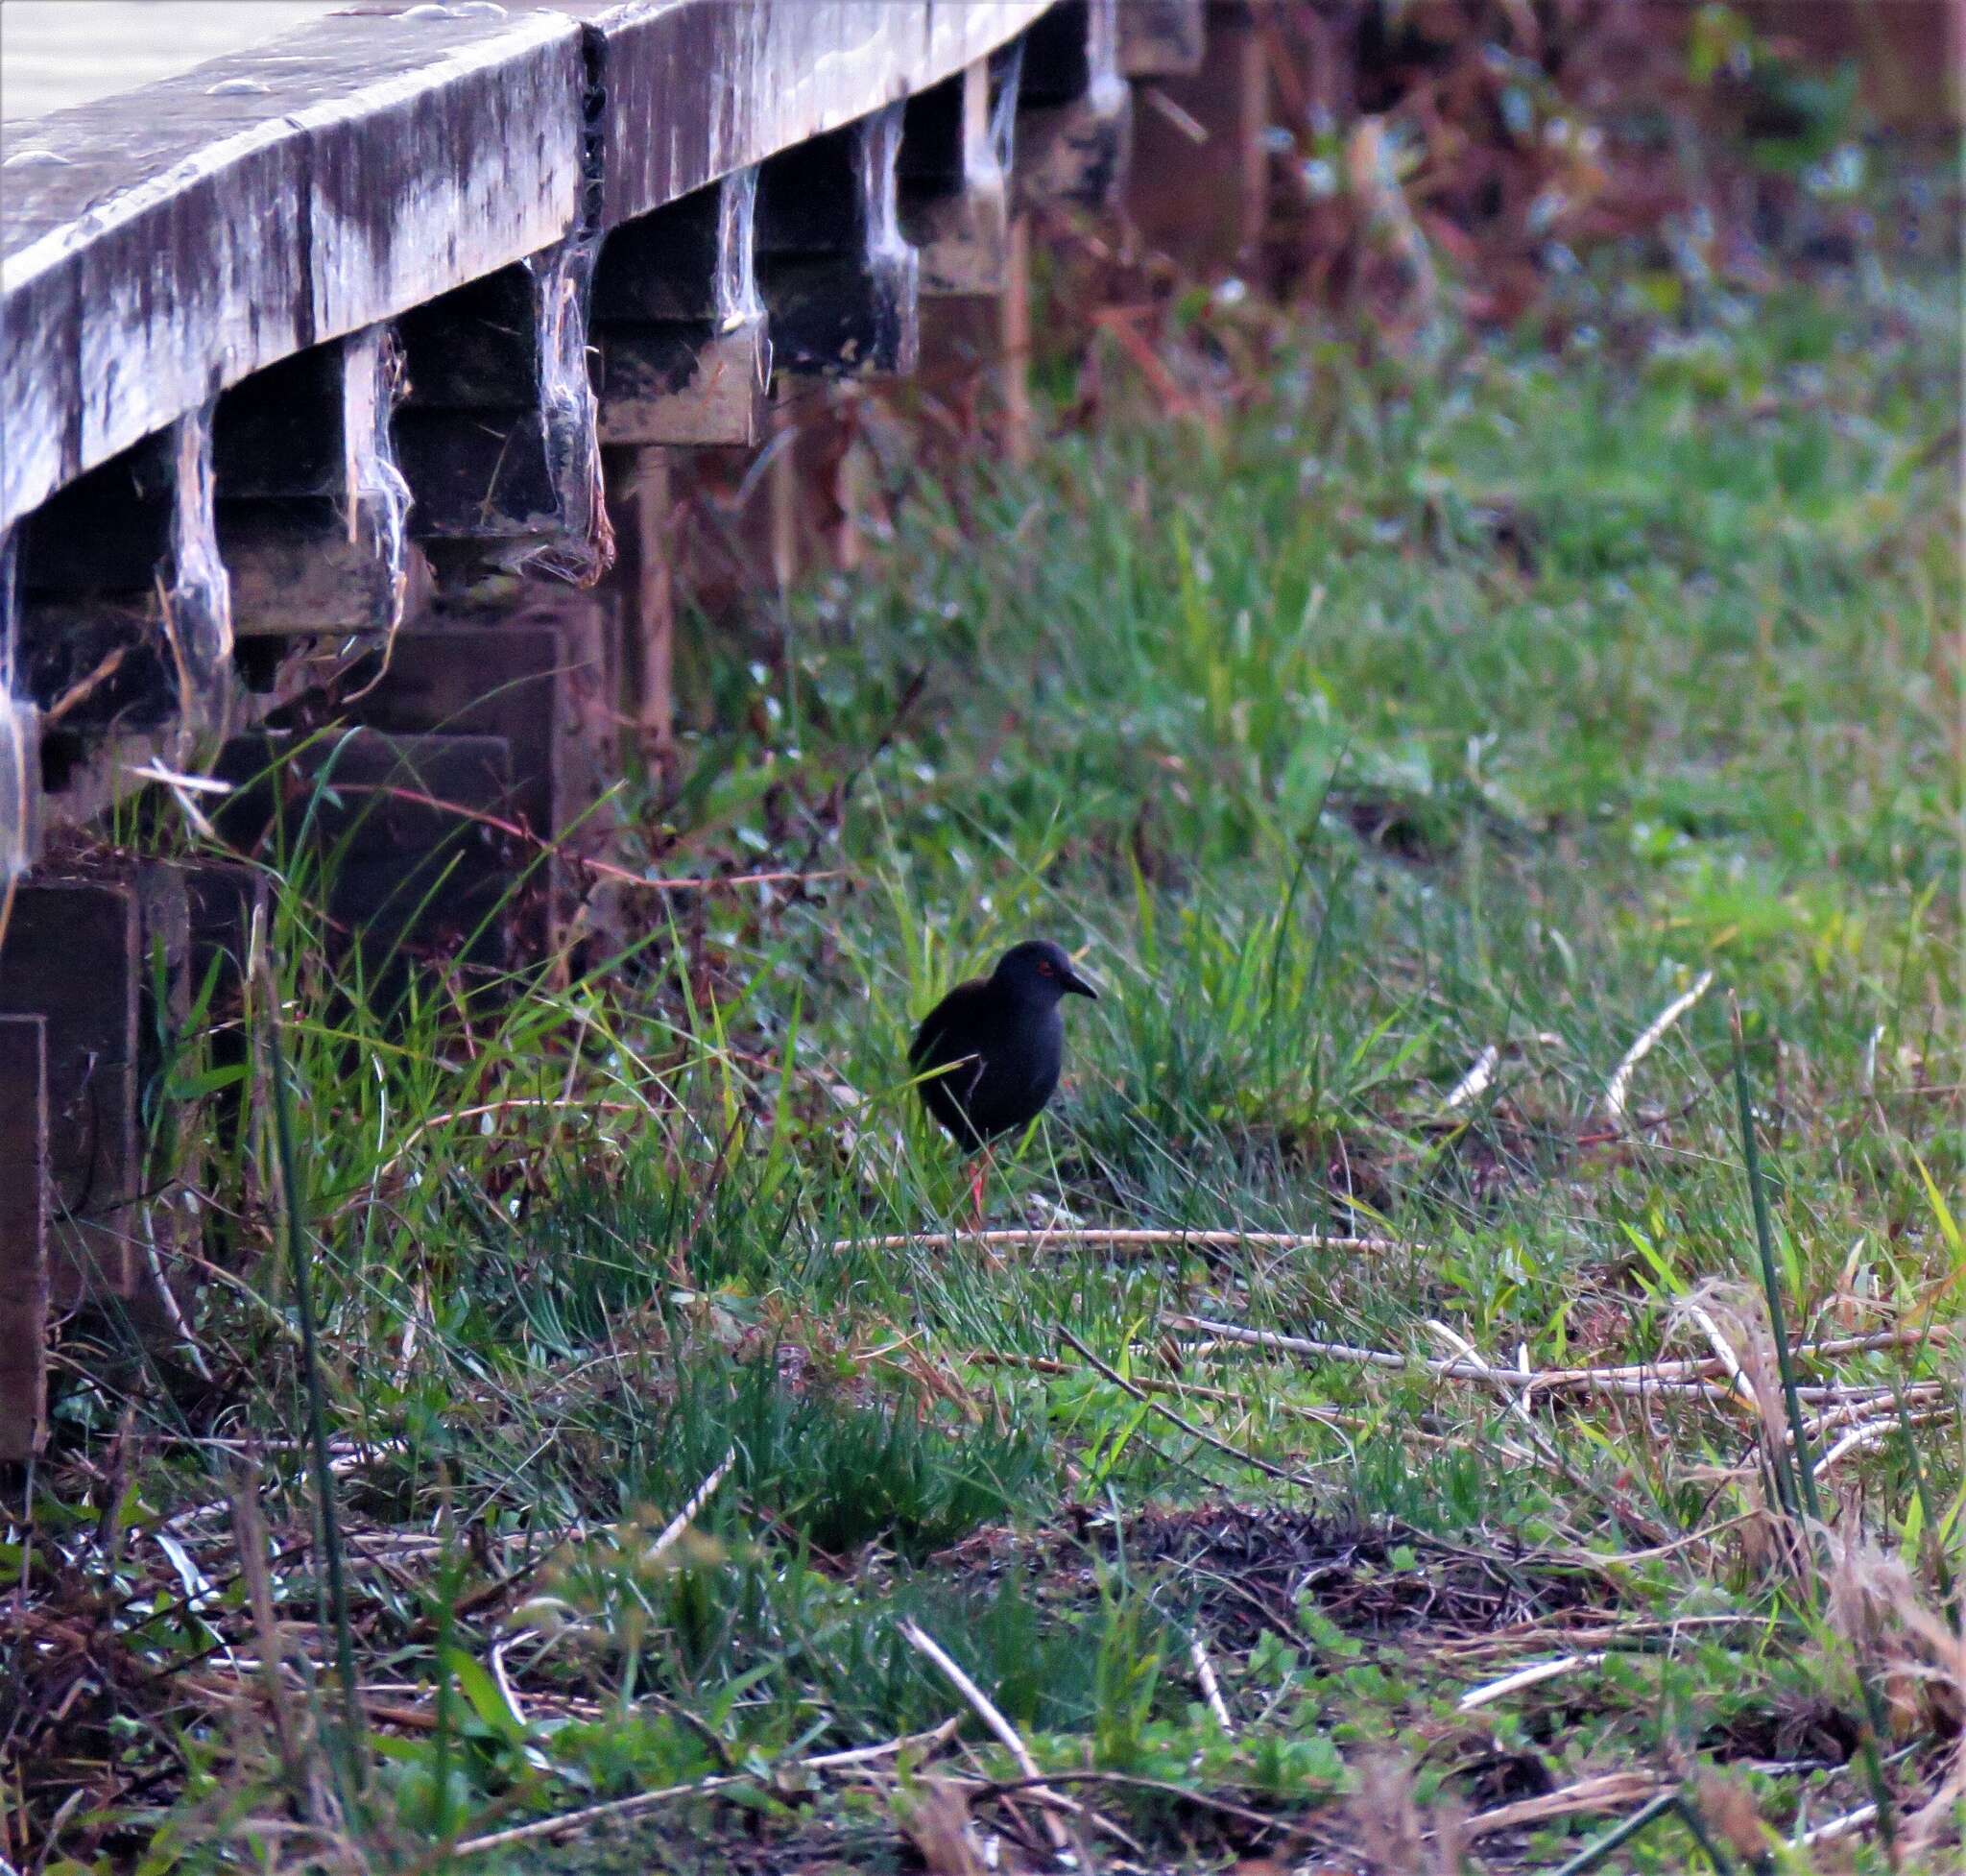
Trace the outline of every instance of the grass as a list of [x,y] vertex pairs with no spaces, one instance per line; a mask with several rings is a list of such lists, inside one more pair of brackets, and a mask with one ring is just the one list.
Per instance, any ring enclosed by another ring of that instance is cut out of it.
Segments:
[[[1800,1851],[1785,1840],[1880,1798],[1906,1867],[1950,1867],[1957,1784],[1960,1305],[1956,493],[1934,443],[1958,379],[1945,282],[1781,291],[1696,331],[1618,325],[1561,351],[1481,341],[1427,369],[1252,322],[1260,388],[1205,426],[1132,412],[1049,443],[1031,470],[901,471],[867,572],[797,594],[769,656],[702,661],[702,720],[683,789],[629,816],[657,872],[839,868],[813,885],[630,897],[620,968],[484,985],[426,971],[387,1023],[337,978],[305,864],[285,876],[268,934],[302,1144],[285,1215],[262,1069],[183,1037],[166,1085],[215,1118],[185,1131],[224,1274],[195,1320],[209,1383],[167,1362],[132,1390],[73,1377],[36,1491],[33,1551],[11,1533],[14,1846],[38,1835],[46,1868],[431,1867],[444,1844],[635,1792],[731,1776],[716,1794],[475,1858],[484,1869],[963,1869],[940,1776],[1016,1780],[1015,1764],[900,1629],[911,1619],[963,1664],[1051,1773],[1111,1826],[1084,1836],[1095,1867],[1218,1868],[1259,1853],[1420,1859],[1468,1826],[1483,1868],[1553,1868],[1653,1797],[1645,1773],[1679,1794],[1615,1854],[1636,1870],[1724,1866],[1883,1867],[1876,1832]],[[1069,1080],[1050,1115],[997,1166],[992,1221],[1355,1235],[1379,1251],[870,1245],[960,1221],[966,1183],[905,1089],[905,1037],[940,987],[1037,931],[1083,949],[1108,994],[1070,1014]],[[1706,1391],[1512,1393],[1423,1365],[1469,1352],[1505,1368],[1710,1359]],[[311,1385],[325,1415],[362,1720],[344,1720],[305,1431]],[[1792,1517],[1784,1384],[1766,1324],[1777,1293],[1793,1339],[1899,1335],[1799,1364],[1798,1448],[1829,1527]],[[1621,1124],[1603,1093],[1632,1041],[1705,970],[1718,980],[1635,1069]],[[954,1720],[957,1748],[827,1774],[797,1766]],[[1403,1368],[1220,1340],[1187,1319],[1410,1358]],[[252,1452],[273,1553],[239,1548],[227,1486]],[[972,1792],[975,1827],[1043,1849],[1036,1810]],[[1729,998],[1766,1195],[1761,1235],[1737,1111]],[[735,1461],[679,1539],[657,1536],[730,1453]],[[303,1230],[314,1329],[276,1241]],[[1561,1672],[1463,1704],[1517,1668],[1576,1656]],[[1448,1103],[1486,1049],[1492,1081]]]

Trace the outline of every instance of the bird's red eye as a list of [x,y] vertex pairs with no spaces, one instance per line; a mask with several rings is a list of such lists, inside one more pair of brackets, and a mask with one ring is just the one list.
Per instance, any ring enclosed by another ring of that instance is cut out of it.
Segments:
[[1053,967],[1047,962],[1040,961],[1037,967],[1040,974],[1049,976],[1055,974]]

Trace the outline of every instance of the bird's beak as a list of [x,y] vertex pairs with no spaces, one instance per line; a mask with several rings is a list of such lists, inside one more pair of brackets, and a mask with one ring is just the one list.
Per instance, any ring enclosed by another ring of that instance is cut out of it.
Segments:
[[1093,1000],[1098,1000],[1098,992],[1092,983],[1073,970],[1064,978],[1064,990],[1068,994],[1077,994]]

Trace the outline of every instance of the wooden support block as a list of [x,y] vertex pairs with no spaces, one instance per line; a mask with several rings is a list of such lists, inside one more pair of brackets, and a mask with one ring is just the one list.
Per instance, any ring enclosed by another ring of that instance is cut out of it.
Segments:
[[[501,815],[526,830],[536,842],[566,846],[567,861],[550,857],[541,874],[547,892],[532,895],[518,926],[529,948],[554,950],[577,912],[575,855],[599,846],[608,825],[595,806],[620,771],[618,616],[612,597],[534,586],[528,603],[495,613],[440,612],[396,635],[386,673],[355,706],[364,728],[398,738],[461,735],[501,741],[509,753],[509,784]],[[526,841],[514,847],[519,865],[535,862],[539,847]]]
[[1021,58],[978,60],[938,85],[906,100],[899,171],[900,227],[920,255],[920,290],[923,296],[986,295],[1001,290],[1008,251],[1008,173]]
[[428,950],[484,970],[503,970],[509,956],[506,903],[524,857],[520,845],[492,823],[510,820],[514,811],[513,753],[503,736],[465,734],[391,735],[369,728],[313,737],[302,748],[265,733],[232,739],[222,749],[214,772],[235,785],[212,818],[223,836],[244,851],[284,861],[304,828],[317,855],[332,855],[326,906],[337,954],[358,954],[372,993],[388,1002],[400,991],[406,955]]
[[396,421],[396,453],[413,499],[410,531],[425,543],[470,546],[470,558],[508,567],[536,566],[586,584],[598,576],[612,556],[601,475],[595,399],[587,365],[589,249],[574,241],[468,284],[406,313],[397,325],[411,387]]
[[1191,76],[1201,68],[1207,37],[1207,0],[1124,0],[1117,10],[1118,63],[1122,74],[1129,79],[1169,76]]
[[594,361],[601,439],[605,445],[754,445],[761,438],[772,358],[768,323],[756,290],[753,248],[757,172],[752,168],[608,232],[596,268],[593,301]]
[[768,159],[761,167],[756,213],[757,276],[770,321],[775,373],[799,376],[842,377],[912,372],[918,355],[918,255],[899,231],[897,170],[904,108],[898,103]]
[[391,329],[372,327],[345,339],[314,347],[247,379],[218,399],[214,421],[217,541],[230,575],[234,632],[242,636],[388,631],[402,617],[409,582],[406,526],[410,493],[396,463],[392,424],[403,379],[400,349]]
[[49,1133],[51,1291],[54,1308],[70,1309],[85,1295],[125,1296],[132,1288],[140,1232],[141,1160],[139,1135],[138,1006],[144,964],[136,889],[129,881],[61,879],[20,881],[0,952],[0,1016],[38,1017],[45,1026]]
[[49,1142],[45,1019],[38,1015],[0,1016],[0,1464],[23,1463],[40,1450],[45,1434],[46,1342],[50,1299],[48,1235]]
[[1217,6],[1211,9],[1202,65],[1192,77],[1170,76],[1141,87],[1135,114],[1136,157],[1128,181],[1128,215],[1149,245],[1172,256],[1185,272],[1209,278],[1254,264],[1268,212],[1268,56],[1257,24],[1246,7]]
[[1114,202],[1129,157],[1131,95],[1118,67],[1117,0],[1066,0],[1040,18],[1025,36],[1017,134],[1017,180],[1019,200],[1033,204],[1059,199],[1084,207],[1102,208]]

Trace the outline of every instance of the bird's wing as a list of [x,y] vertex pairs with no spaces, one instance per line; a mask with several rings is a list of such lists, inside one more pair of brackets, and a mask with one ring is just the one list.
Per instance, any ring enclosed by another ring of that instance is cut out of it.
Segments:
[[923,1020],[909,1050],[910,1065],[918,1070],[947,1066],[975,1052],[971,1037],[975,1022],[975,1006],[985,984],[981,978],[957,984]]

